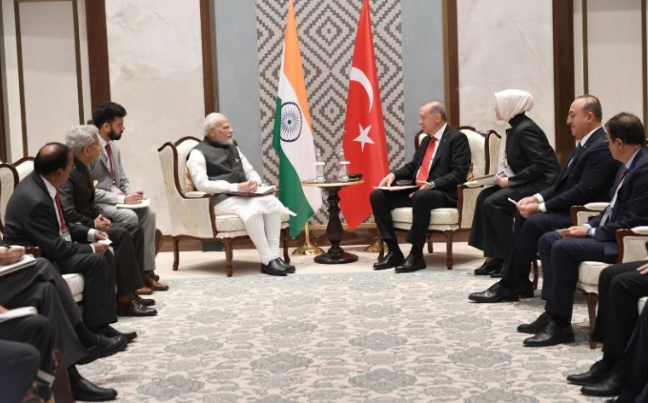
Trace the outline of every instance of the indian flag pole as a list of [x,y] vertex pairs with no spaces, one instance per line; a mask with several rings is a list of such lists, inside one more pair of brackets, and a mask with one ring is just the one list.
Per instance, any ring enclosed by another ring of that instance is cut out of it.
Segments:
[[[294,238],[300,233],[309,220],[320,208],[322,204],[321,189],[313,187],[302,187],[302,181],[315,178],[315,169],[316,155],[305,85],[304,75],[299,48],[296,23],[292,0],[289,0],[286,26],[278,88],[273,135],[273,147],[278,154],[280,162],[279,185],[280,190],[279,198],[284,205],[297,215],[289,217],[290,236]],[[305,246],[310,244],[307,230]]]

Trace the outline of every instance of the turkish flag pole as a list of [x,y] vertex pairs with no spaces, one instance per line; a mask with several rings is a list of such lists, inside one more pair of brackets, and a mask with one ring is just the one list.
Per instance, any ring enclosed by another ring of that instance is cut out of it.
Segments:
[[372,214],[370,202],[370,193],[389,172],[384,123],[376,67],[370,18],[369,1],[365,0],[362,9],[359,21],[350,76],[343,140],[344,157],[350,162],[349,173],[362,173],[364,184],[346,187],[340,191],[340,206],[349,228],[354,229]]

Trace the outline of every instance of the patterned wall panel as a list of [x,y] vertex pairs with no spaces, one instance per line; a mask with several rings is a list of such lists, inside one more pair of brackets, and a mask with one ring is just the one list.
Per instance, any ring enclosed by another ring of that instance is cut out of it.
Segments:
[[[337,174],[337,154],[341,148],[350,69],[358,20],[363,0],[324,0],[316,1],[294,0],[300,47],[315,140],[326,162],[326,175]],[[405,160],[404,129],[401,29],[401,0],[381,0],[370,3],[375,52],[387,138],[390,164],[391,168],[401,166]],[[264,171],[267,180],[276,184],[278,172],[278,158],[272,147],[272,130],[280,64],[288,1],[256,0],[257,26],[260,77],[262,142]],[[310,223],[323,224],[327,222],[324,207]]]

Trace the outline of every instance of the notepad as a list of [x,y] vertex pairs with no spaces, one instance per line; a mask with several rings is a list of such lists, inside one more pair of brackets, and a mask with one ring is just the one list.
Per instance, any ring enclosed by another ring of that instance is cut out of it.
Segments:
[[0,266],[0,277],[4,276],[9,274],[23,269],[35,265],[36,259],[31,255],[23,255],[21,259],[15,263],[8,265],[4,265]]
[[12,309],[0,314],[0,322],[8,320],[37,314],[36,308],[31,306],[26,306],[28,307],[23,307]]

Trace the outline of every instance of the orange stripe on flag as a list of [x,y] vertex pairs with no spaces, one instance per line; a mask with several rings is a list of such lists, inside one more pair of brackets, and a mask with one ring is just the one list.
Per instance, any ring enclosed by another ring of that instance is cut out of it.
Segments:
[[308,127],[312,128],[306,91],[304,75],[304,71],[302,66],[299,47],[296,21],[294,11],[292,0],[289,0],[288,14],[286,26],[284,43],[285,45],[284,74],[294,90],[307,123]]

